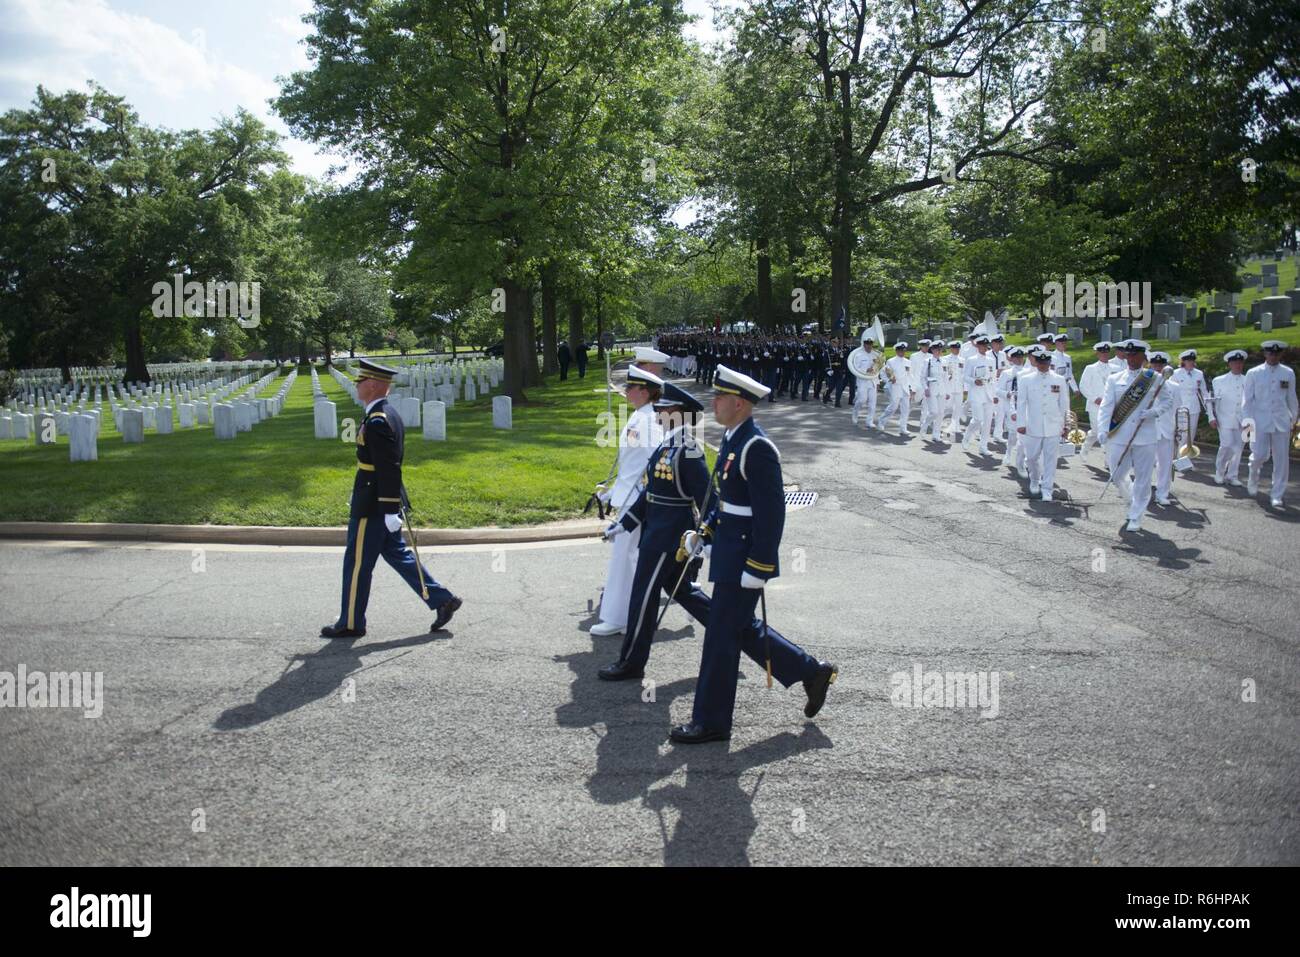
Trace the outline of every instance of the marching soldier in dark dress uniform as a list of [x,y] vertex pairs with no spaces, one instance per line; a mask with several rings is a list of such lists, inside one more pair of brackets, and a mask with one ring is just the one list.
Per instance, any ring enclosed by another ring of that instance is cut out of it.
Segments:
[[[660,595],[682,582],[674,596],[683,609],[701,624],[708,626],[711,598],[694,583],[701,560],[688,558],[679,549],[684,534],[698,526],[697,513],[707,508],[717,489],[710,492],[711,480],[703,452],[689,429],[703,406],[697,399],[671,383],[665,383],[662,397],[655,402],[666,436],[649,461],[637,499],[628,509],[620,523],[612,524],[605,534],[607,538],[641,528],[637,565],[627,614],[628,627],[618,662],[602,667],[597,676],[607,682],[643,678],[659,616]],[[741,642],[745,651],[760,665],[766,665],[763,623],[754,618]],[[771,629],[772,640],[784,646],[787,639]],[[695,566],[682,574],[689,560]]]
[[366,635],[365,618],[374,566],[381,555],[437,613],[430,631],[443,629],[463,602],[435,580],[421,564],[400,536],[402,511],[410,509],[401,473],[404,450],[404,426],[396,409],[385,400],[396,371],[363,359],[357,381],[357,397],[365,406],[364,421],[356,437],[357,471],[354,481],[343,572],[341,612],[337,623],[321,628],[323,638],[356,638]]
[[770,629],[753,629],[754,613],[766,582],[779,574],[777,554],[785,518],[784,491],[779,456],[773,443],[752,419],[753,405],[768,395],[766,386],[720,365],[715,376],[714,416],[727,430],[720,446],[713,476],[717,489],[699,532],[687,532],[682,542],[690,557],[709,549],[709,578],[714,584],[691,723],[673,728],[669,737],[684,744],[730,738],[741,650],[756,660],[770,662],[771,674],[787,687],[802,680],[809,699],[804,713],[810,717],[817,713],[839,671],[832,663],[819,661]]

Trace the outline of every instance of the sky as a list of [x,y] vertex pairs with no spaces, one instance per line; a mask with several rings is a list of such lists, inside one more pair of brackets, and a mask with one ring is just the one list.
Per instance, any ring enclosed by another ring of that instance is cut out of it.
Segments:
[[[272,112],[268,101],[278,93],[277,78],[311,67],[302,40],[310,30],[300,18],[313,7],[309,0],[0,0],[0,111],[30,107],[38,83],[55,92],[85,89],[87,80],[95,80],[113,94],[124,97],[145,123],[175,129],[210,128],[242,106],[286,138],[282,145],[297,172],[324,179],[330,167],[345,163],[341,157],[320,153],[313,144],[290,137],[286,125]],[[715,40],[708,0],[683,0],[687,13],[701,18],[687,32],[705,44]]]

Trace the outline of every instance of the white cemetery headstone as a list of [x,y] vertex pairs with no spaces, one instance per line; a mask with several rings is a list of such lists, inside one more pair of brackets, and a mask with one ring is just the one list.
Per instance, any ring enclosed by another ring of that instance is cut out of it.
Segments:
[[94,415],[80,414],[72,417],[70,425],[70,461],[97,461],[97,444],[98,424]]
[[245,401],[237,401],[233,406],[235,413],[235,422],[237,431],[242,432],[249,432],[252,430],[254,413],[252,405]]
[[0,439],[9,439],[13,437],[13,420],[11,414],[0,415]]
[[446,441],[446,404],[436,400],[431,400],[423,403],[423,437],[428,440],[441,441]]
[[163,406],[156,410],[156,431],[160,434],[172,434],[174,430],[174,423],[171,406]]
[[512,429],[512,399],[508,396],[497,396],[492,399],[492,409],[493,427],[500,429]]
[[119,427],[124,442],[131,443],[140,443],[144,441],[145,413],[143,409],[122,409],[121,413]]
[[314,415],[315,439],[338,439],[338,432],[336,406],[334,402],[319,398],[314,405]]
[[218,403],[213,410],[214,414],[213,419],[215,438],[220,439],[234,439],[237,431],[234,406],[224,403]]
[[35,440],[37,445],[45,445],[54,444],[57,434],[57,421],[54,413],[42,411],[37,414],[35,420]]
[[472,377],[467,376],[464,381],[464,397],[465,401],[474,401],[477,397],[477,392],[475,388],[474,381]]
[[397,404],[400,417],[404,426],[408,429],[419,427],[421,403],[419,399],[411,397],[399,399]]
[[195,406],[187,401],[178,405],[179,424],[181,428],[192,428],[195,424]]

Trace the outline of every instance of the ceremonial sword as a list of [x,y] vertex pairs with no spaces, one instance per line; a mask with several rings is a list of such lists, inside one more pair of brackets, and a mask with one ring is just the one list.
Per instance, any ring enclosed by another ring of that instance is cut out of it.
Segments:
[[421,586],[421,598],[427,602],[429,595],[425,575],[425,570],[419,555],[416,537],[408,508],[399,506],[401,512],[406,523],[411,546],[416,558]]

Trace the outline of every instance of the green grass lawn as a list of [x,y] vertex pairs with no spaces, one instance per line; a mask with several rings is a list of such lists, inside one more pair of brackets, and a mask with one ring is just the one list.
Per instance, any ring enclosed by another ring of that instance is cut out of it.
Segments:
[[[97,462],[70,463],[66,435],[50,446],[37,447],[32,441],[0,440],[0,520],[316,526],[345,525],[354,473],[355,447],[342,441],[315,440],[310,375],[303,371],[288,394],[283,412],[229,441],[217,441],[208,425],[161,436],[147,431],[144,444],[123,444],[105,403]],[[597,416],[606,408],[599,375],[528,390],[528,404],[515,405],[512,432],[491,428],[491,396],[447,410],[447,442],[425,441],[419,429],[408,429],[404,478],[420,525],[446,528],[532,524],[577,516],[594,484],[605,477],[615,450],[596,446]],[[339,418],[360,419],[360,410],[332,378],[322,371],[319,379],[326,396],[337,403]],[[259,394],[271,396],[283,382],[278,379]]]

